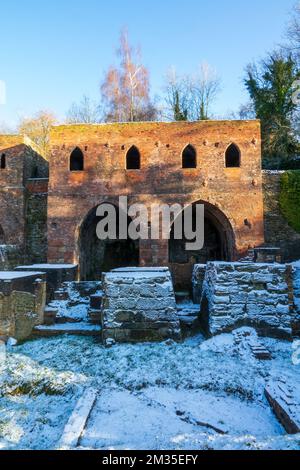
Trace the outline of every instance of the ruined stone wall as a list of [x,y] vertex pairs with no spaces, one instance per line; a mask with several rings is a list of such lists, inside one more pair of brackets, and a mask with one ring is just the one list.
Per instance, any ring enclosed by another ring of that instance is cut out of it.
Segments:
[[[53,128],[51,135],[51,148],[48,211],[48,262],[78,262],[78,241],[79,229],[87,214],[96,206],[104,202],[118,203],[118,195],[128,195],[130,204],[141,201],[147,205],[154,203],[173,203],[190,204],[200,201],[206,201],[224,213],[232,228],[234,235],[233,257],[237,258],[250,248],[264,243],[263,224],[263,205],[262,194],[260,125],[258,121],[207,121],[195,123],[142,123],[95,125],[60,126]],[[168,241],[148,241],[140,243],[140,265],[167,265],[169,260]],[[225,168],[225,151],[233,141],[241,150],[241,168]],[[126,170],[125,165],[126,154],[132,145],[138,146],[141,156],[141,170]],[[182,169],[182,152],[188,144],[193,145],[197,153],[197,169]],[[78,145],[84,154],[84,171],[70,173],[69,164],[70,154]]]
[[14,270],[13,269],[19,264],[24,262],[24,257],[22,252],[20,252],[20,247],[12,245],[0,245],[0,271]]
[[290,227],[281,212],[279,203],[282,172],[263,171],[263,178],[264,209],[265,229],[265,241],[267,245],[281,248],[282,258],[283,262],[289,262],[300,259],[300,234]]
[[251,326],[256,328],[261,335],[291,338],[295,317],[293,291],[293,273],[292,266],[279,264],[235,263],[224,263],[212,262],[208,263],[203,288],[201,306],[201,320],[204,327],[210,334],[218,334],[222,332],[228,332],[239,326]]
[[29,276],[9,279],[9,274],[5,280],[2,276],[0,280],[0,337],[7,339],[11,337],[21,341],[30,337],[34,327],[43,323],[44,319],[44,312],[46,300],[46,285],[45,276],[40,273],[34,276]]
[[[22,257],[25,253],[26,239],[26,216],[28,207],[27,204],[27,182],[30,178],[39,176],[45,178],[48,174],[48,163],[42,156],[37,153],[37,148],[32,144],[34,148],[31,147],[31,141],[27,138],[23,136],[0,136],[0,157],[4,154],[6,163],[5,168],[0,169],[0,236],[2,245],[13,245],[19,247],[20,258],[17,264],[23,261]],[[45,203],[44,206],[44,214],[46,214],[45,209]]]
[[47,213],[48,191],[48,179],[32,179],[27,182],[26,214],[26,257],[25,262],[30,264],[47,262]]

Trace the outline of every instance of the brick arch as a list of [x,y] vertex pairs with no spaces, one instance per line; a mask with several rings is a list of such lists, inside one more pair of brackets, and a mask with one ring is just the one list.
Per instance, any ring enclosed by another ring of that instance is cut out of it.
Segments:
[[174,221],[171,228],[171,234],[169,244],[169,262],[175,281],[176,288],[191,288],[184,282],[182,283],[182,279],[191,279],[194,264],[205,264],[209,261],[233,261],[236,257],[236,244],[234,231],[231,222],[224,212],[214,205],[206,201],[200,200],[190,204],[190,207],[194,207],[198,204],[204,204],[205,228],[205,232],[204,249],[193,252],[185,250],[185,245],[187,240],[174,240]]
[[[130,239],[126,240],[99,240],[96,233],[96,228],[101,219],[96,213],[99,206],[106,204],[110,204],[116,209],[117,229],[118,234],[119,208],[117,203],[110,201],[103,201],[89,211],[78,226],[76,232],[77,245],[76,250],[76,256],[79,267],[80,279],[88,281],[96,280],[100,280],[102,273],[116,268],[136,266],[139,266],[139,243]],[[132,220],[127,215],[127,226]]]

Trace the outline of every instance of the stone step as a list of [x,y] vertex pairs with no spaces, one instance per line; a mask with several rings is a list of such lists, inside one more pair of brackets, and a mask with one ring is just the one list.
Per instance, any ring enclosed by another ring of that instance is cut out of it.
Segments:
[[48,306],[46,306],[44,312],[44,324],[50,326],[50,325],[54,325],[55,323],[58,311],[57,308],[53,308]]
[[82,323],[82,320],[71,317],[65,316],[57,316],[56,319],[55,324],[59,325],[68,324],[75,324]]
[[102,310],[90,309],[88,312],[88,318],[90,323],[95,324],[101,324],[102,318]]
[[185,326],[187,327],[191,327],[196,326],[196,325],[198,322],[198,316],[180,316],[179,320],[181,325],[181,327]]
[[65,323],[60,325],[56,324],[52,326],[43,326],[45,325],[35,327],[33,331],[33,338],[40,337],[47,337],[65,335],[91,336],[101,336],[101,327],[98,325],[93,325],[86,323],[80,322],[78,323]]
[[98,294],[91,295],[90,298],[90,308],[93,310],[101,310],[103,302],[103,293],[96,293]]
[[254,330],[243,328],[233,332],[234,338],[235,343],[240,346],[246,349],[250,348],[250,350],[254,358],[258,360],[271,360],[272,356],[270,352],[264,345],[259,338]]
[[61,301],[67,300],[69,299],[69,295],[67,290],[61,289],[60,289],[54,292],[54,300]]
[[177,313],[178,311],[178,316],[190,316],[192,317],[199,316],[200,312],[200,305],[196,305],[186,306],[186,307],[178,305],[177,308],[178,308]]
[[191,297],[190,292],[186,291],[176,291],[175,294],[175,298],[177,303],[181,303],[190,301]]

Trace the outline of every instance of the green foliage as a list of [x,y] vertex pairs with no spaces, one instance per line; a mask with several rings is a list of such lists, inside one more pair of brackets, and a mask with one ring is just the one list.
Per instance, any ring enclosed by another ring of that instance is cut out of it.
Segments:
[[296,170],[294,171],[288,171],[282,175],[281,182],[280,205],[281,211],[284,216],[287,220],[290,226],[300,233],[300,170]]
[[174,120],[177,121],[187,121],[188,119],[188,110],[186,109],[182,109],[180,101],[179,93],[177,90],[175,93],[174,112]]
[[250,95],[255,111],[257,118],[261,120],[262,131],[263,156],[265,164],[269,167],[272,160],[277,168],[280,163],[293,157],[299,153],[299,145],[294,127],[294,122],[296,118],[297,106],[293,103],[294,83],[300,76],[299,70],[295,62],[291,56],[287,57],[280,53],[269,56],[266,60],[261,63],[259,67],[252,65],[248,67],[245,82],[246,87]]

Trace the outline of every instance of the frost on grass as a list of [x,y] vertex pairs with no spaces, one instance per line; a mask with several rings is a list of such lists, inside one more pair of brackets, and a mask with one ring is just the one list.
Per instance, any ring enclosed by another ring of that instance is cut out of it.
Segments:
[[[299,437],[288,438],[274,417],[264,396],[264,386],[269,379],[286,376],[293,381],[299,381],[299,367],[293,365],[291,359],[291,343],[268,339],[262,340],[274,356],[272,361],[257,361],[248,353],[241,354],[232,334],[218,336],[206,342],[200,335],[181,344],[170,342],[158,344],[119,345],[107,350],[92,338],[64,337],[32,341],[12,349],[0,387],[0,448],[54,448],[84,386],[88,385],[99,389],[98,404],[83,443],[84,447],[99,448],[127,448],[131,445],[143,448],[205,449],[210,448],[300,448]],[[228,433],[223,436],[196,423],[206,421]],[[126,423],[140,423],[140,425],[126,431]],[[96,433],[98,437],[96,441],[91,438]]]
[[1,368],[0,383],[0,449],[50,449],[55,447],[59,435],[62,431],[65,424],[87,379],[85,376],[66,370],[60,372],[45,365],[40,365],[37,359],[38,355],[37,351],[30,357],[21,353],[21,348],[16,348],[13,353],[8,353],[5,365]]

